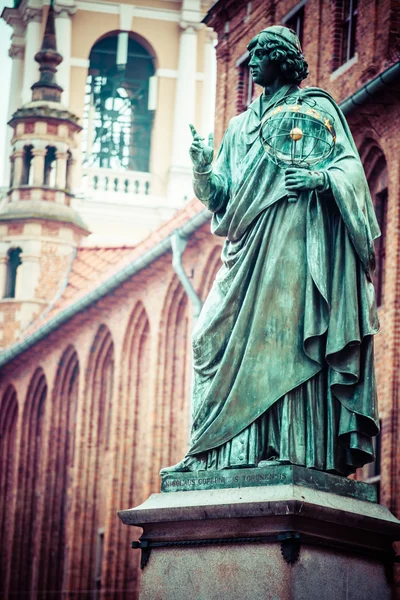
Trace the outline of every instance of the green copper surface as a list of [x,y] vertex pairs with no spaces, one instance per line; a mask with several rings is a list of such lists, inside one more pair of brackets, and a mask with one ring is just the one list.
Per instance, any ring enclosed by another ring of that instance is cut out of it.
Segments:
[[[379,232],[362,164],[344,116],[330,95],[318,88],[299,89],[298,79],[307,75],[307,65],[298,50],[273,42],[273,32],[262,32],[249,46],[254,80],[266,89],[245,111],[231,120],[214,163],[211,136],[206,144],[192,126],[193,142],[190,153],[194,166],[194,189],[197,196],[213,213],[212,233],[225,238],[222,254],[222,265],[200,315],[193,336],[193,420],[189,452],[180,464],[162,470],[164,480],[170,473],[203,470],[214,471],[243,467],[271,468],[279,462],[347,475],[374,458],[372,439],[379,432],[372,338],[379,328],[372,277],[374,265],[374,241]],[[334,150],[316,171],[292,168],[285,171],[273,162],[260,143],[260,126],[265,112],[288,95],[301,96],[333,117],[337,136]],[[276,43],[297,68],[292,77],[280,67],[285,58],[273,59]],[[288,202],[288,194],[294,192],[298,196],[295,202]]]

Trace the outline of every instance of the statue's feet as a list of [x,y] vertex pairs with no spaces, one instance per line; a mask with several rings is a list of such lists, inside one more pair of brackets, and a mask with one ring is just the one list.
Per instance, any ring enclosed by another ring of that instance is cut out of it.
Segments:
[[290,462],[281,460],[277,457],[272,457],[269,459],[260,461],[257,466],[262,468],[263,467],[276,466],[288,464]]
[[200,470],[204,470],[204,467],[201,461],[191,456],[185,456],[184,459],[175,465],[161,469],[160,474],[162,476],[171,473],[182,473],[196,471]]

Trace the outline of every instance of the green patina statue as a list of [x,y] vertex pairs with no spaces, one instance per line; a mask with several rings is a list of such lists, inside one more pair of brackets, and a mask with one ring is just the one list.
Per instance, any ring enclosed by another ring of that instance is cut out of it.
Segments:
[[[212,212],[212,233],[226,238],[222,253],[222,264],[194,331],[193,346],[194,355],[193,420],[190,448],[182,462],[162,470],[161,474],[191,471],[290,464],[346,475],[374,459],[372,439],[379,431],[373,349],[373,338],[379,327],[371,274],[374,267],[373,240],[380,235],[360,158],[343,114],[330,96],[320,88],[298,88],[308,72],[297,35],[285,27],[274,26],[264,30],[249,43],[250,67],[254,81],[265,89],[263,94],[248,106],[248,110],[231,120],[214,165],[211,135],[207,145],[192,127],[194,140],[189,151],[194,165],[194,187],[196,195]],[[260,126],[267,111],[286,96],[296,94],[312,100],[335,119],[336,143],[331,155],[317,171],[293,167],[284,170],[273,162],[260,141]],[[287,201],[289,194],[298,194],[296,202]]]

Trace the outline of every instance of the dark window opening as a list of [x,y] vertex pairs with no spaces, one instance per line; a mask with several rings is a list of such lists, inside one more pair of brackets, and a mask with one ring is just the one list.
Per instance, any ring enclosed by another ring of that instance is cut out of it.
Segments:
[[14,187],[15,166],[15,163],[14,158],[11,158],[10,165],[10,171],[9,186],[10,188]]
[[356,34],[358,11],[358,0],[345,0],[343,4],[343,20],[342,25],[341,48],[340,64],[343,64],[350,60],[356,54]]
[[236,108],[238,114],[246,110],[253,100],[255,93],[255,88],[253,79],[249,67],[250,58],[247,54],[244,58],[240,59],[236,64],[238,71],[237,97]]
[[93,46],[90,56],[89,72],[86,84],[83,149],[85,154],[84,165],[118,170],[125,169],[135,171],[148,172],[150,165],[150,148],[154,111],[149,109],[149,97],[150,79],[155,73],[153,57],[147,49],[126,32],[120,32],[102,39]]
[[373,279],[375,289],[377,306],[381,306],[383,302],[383,293],[385,277],[386,247],[387,206],[388,196],[388,192],[387,188],[380,192],[376,193],[374,199],[374,206],[377,219],[381,232],[381,236],[374,242],[376,261],[376,266]]
[[301,45],[303,45],[304,27],[304,5],[296,10],[293,14],[291,12],[283,21],[283,25],[291,29],[295,32],[299,39]]
[[73,162],[72,155],[70,151],[68,151],[67,154],[66,175],[66,188],[67,190],[71,190],[73,185],[72,178],[72,168]]
[[46,151],[44,167],[44,185],[50,187],[55,187],[56,183],[56,148],[51,146],[47,146]]
[[[32,149],[33,151],[33,146],[24,146],[23,164],[21,180],[20,185],[32,185],[32,164],[33,154]],[[17,185],[20,183],[16,181]]]
[[20,256],[23,251],[19,248],[15,248],[8,251],[8,255],[5,290],[4,298],[15,298],[17,276],[17,272],[18,268],[22,263]]
[[104,529],[99,527],[97,534],[95,565],[94,581],[95,587],[94,594],[94,598],[99,598],[99,592],[101,588],[101,577],[103,556],[104,546]]

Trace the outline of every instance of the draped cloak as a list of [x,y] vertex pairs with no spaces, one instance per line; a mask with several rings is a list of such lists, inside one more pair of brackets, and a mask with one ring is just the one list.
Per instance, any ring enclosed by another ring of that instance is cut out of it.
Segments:
[[[344,475],[373,460],[372,439],[379,431],[373,357],[373,337],[379,327],[371,274],[374,267],[373,240],[380,235],[362,165],[345,118],[333,99],[325,92],[317,88],[300,89],[295,86],[285,86],[266,104],[259,98],[250,105],[248,110],[230,121],[211,174],[195,175],[194,187],[196,194],[213,213],[212,233],[226,238],[222,253],[222,266],[204,305],[193,335],[194,380],[193,385],[193,422],[189,455],[197,455],[221,447],[249,427],[284,396],[324,371],[326,379],[326,393],[338,403],[340,415],[337,435],[346,455]],[[267,109],[281,97],[294,92],[315,100],[320,108],[334,116],[337,140],[333,153],[317,169],[326,173],[326,191],[303,191],[296,202],[288,202],[284,181],[284,170],[276,166],[264,150],[259,139],[260,122]]]

